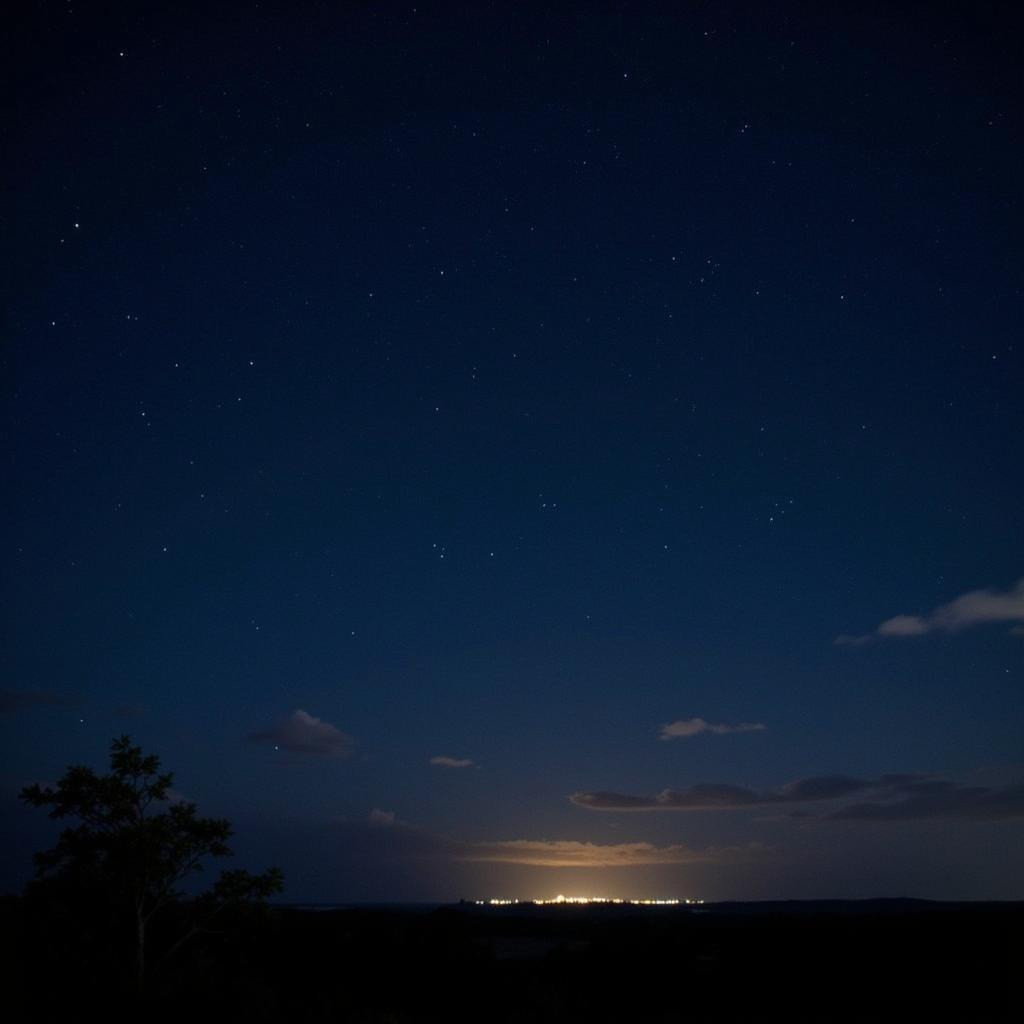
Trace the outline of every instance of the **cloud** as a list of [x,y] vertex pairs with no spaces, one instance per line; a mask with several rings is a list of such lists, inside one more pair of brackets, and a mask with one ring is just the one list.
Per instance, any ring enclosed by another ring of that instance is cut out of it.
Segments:
[[[627,835],[618,839],[578,832],[500,831],[456,836],[417,827],[400,819],[388,827],[368,821],[369,804],[349,819],[325,819],[264,817],[246,826],[246,844],[255,863],[286,863],[288,872],[288,899],[297,903],[331,901],[350,904],[356,902],[455,901],[462,897],[498,895],[553,895],[556,891],[600,893],[611,895],[712,895],[709,889],[724,878],[742,877],[745,864],[768,871],[785,858],[785,851],[741,839],[681,846],[679,837],[661,840],[646,835]],[[712,890],[720,898],[725,890]]]
[[917,781],[894,789],[896,799],[888,801],[862,802],[845,806],[827,815],[827,820],[868,821],[902,821],[936,819],[976,821],[998,821],[1024,818],[1024,784],[999,787],[961,786],[947,780]]
[[808,801],[836,799],[888,784],[886,781],[872,782],[841,776],[821,776],[797,780],[782,787],[777,796],[776,801]]
[[269,729],[249,735],[252,741],[272,745],[276,749],[323,758],[334,758],[351,756],[355,741],[333,725],[308,714],[305,710],[298,709]]
[[718,784],[700,784],[683,791],[666,789],[654,796],[641,796],[605,791],[572,793],[569,798],[574,804],[592,810],[615,811],[654,811],[716,809],[736,809],[764,802],[754,791],[740,787]]
[[925,619],[917,616],[903,615],[898,615],[880,624],[876,631],[879,636],[916,636],[923,635],[929,632],[929,626]]
[[593,811],[730,811],[750,807],[761,807],[771,804],[791,804],[817,800],[834,800],[888,786],[890,778],[916,778],[916,776],[884,776],[878,780],[855,778],[844,775],[816,775],[783,785],[779,790],[757,791],[742,786],[715,782],[702,782],[683,790],[664,790],[652,797],[636,797],[619,793],[573,793],[569,798],[573,803]]
[[833,643],[838,646],[862,646],[870,642],[873,638],[873,634],[858,635],[848,634],[839,634]]
[[731,810],[764,805],[826,799],[868,790],[876,787],[879,783],[840,776],[823,776],[798,780],[774,791],[759,791],[729,784],[698,784],[683,790],[666,789],[653,796],[637,796],[607,792],[579,792],[571,795],[570,800],[579,806],[594,810],[615,811],[666,811]]
[[744,848],[730,847],[695,850],[683,845],[658,846],[644,842],[611,844],[558,840],[509,840],[504,841],[463,844],[455,858],[463,861],[507,863],[554,868],[607,868],[716,862],[727,859],[735,859],[742,855]]
[[969,592],[923,616],[900,614],[883,621],[872,633],[861,635],[842,634],[835,639],[836,645],[859,646],[876,637],[904,637],[919,636],[938,631],[952,633],[968,628],[985,624],[1009,622],[1019,624],[1010,631],[1016,634],[1024,620],[1024,577],[1008,590],[982,589]]
[[436,766],[455,769],[474,767],[475,763],[472,759],[466,758],[459,758],[442,755],[438,755],[430,758],[429,763]]
[[397,818],[395,812],[374,808],[363,821],[338,821],[338,825],[357,842],[360,836],[368,838],[386,828],[388,856],[399,854],[404,858],[429,862],[496,863],[549,868],[629,868],[642,866],[739,862],[764,853],[768,848],[759,843],[698,849],[679,844],[661,846],[641,841],[606,844],[575,840],[523,839],[497,840],[465,840],[428,830]]
[[662,740],[691,737],[706,732],[716,735],[762,731],[767,727],[761,723],[740,723],[735,725],[721,724],[712,724],[699,717],[690,719],[680,720],[665,724],[661,727],[660,736]]
[[603,792],[581,792],[570,795],[571,802],[586,809],[612,812],[734,810],[779,805],[835,802],[856,796],[867,799],[844,805],[820,815],[802,808],[792,811],[790,817],[819,820],[858,820],[891,821],[936,818],[990,821],[1024,817],[1024,784],[1015,784],[1001,787],[963,786],[951,781],[920,774],[885,774],[876,779],[860,779],[837,775],[809,777],[792,782],[778,789],[762,791],[726,784],[699,784],[684,790],[667,789],[652,797]]
[[13,713],[34,707],[45,706],[70,706],[75,702],[68,696],[52,691],[16,691],[6,690],[0,692],[0,713]]

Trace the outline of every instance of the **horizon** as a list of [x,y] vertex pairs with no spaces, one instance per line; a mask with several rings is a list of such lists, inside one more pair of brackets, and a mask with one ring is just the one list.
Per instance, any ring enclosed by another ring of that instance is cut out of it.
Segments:
[[386,900],[358,901],[294,901],[271,897],[266,906],[277,909],[320,910],[411,908],[442,908],[457,907],[499,911],[518,908],[528,910],[532,908],[565,907],[619,908],[645,910],[703,911],[730,906],[754,907],[780,904],[809,906],[827,904],[855,905],[876,904],[932,904],[938,906],[969,905],[1019,905],[1023,900],[946,900],[899,896],[871,896],[855,898],[728,900],[710,901],[680,898],[658,900],[646,899],[622,899],[593,897],[541,898],[528,897],[504,899],[464,897],[444,901],[432,900],[390,901]]

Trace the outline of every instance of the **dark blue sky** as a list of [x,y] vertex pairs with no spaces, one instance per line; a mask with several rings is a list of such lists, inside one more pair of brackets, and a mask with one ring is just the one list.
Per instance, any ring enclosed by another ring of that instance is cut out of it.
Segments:
[[284,867],[291,899],[421,898],[565,892],[751,898],[894,895],[1022,898],[1024,543],[1020,22],[1013,6],[650,4],[416,4],[34,5],[13,24],[4,218],[10,268],[4,282],[4,819],[18,838],[4,864],[7,886],[19,886],[47,832],[15,798],[23,784],[56,778],[69,762],[103,765],[111,737],[126,731],[175,771],[180,792],[235,823],[240,860]]

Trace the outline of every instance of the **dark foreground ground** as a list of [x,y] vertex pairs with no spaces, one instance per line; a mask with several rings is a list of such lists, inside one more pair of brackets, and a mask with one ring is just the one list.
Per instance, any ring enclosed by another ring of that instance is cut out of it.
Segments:
[[122,953],[106,946],[101,927],[83,931],[80,921],[34,918],[21,903],[4,907],[6,1005],[26,1007],[8,1020],[73,1022],[88,1019],[97,1008],[102,1020],[371,1022],[442,1021],[546,1022],[616,1020],[625,1022],[894,1021],[1011,1021],[1021,1020],[1024,904],[944,904],[909,901],[860,902],[720,904],[695,909],[612,907],[389,907],[325,910],[276,908],[223,922],[219,934],[200,936],[162,969],[140,1005],[125,979]]

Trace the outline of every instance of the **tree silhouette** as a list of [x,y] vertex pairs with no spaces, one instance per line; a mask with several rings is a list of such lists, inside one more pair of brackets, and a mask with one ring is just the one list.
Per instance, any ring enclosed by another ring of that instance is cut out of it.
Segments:
[[[144,754],[125,734],[110,744],[110,774],[97,775],[89,766],[70,766],[55,787],[29,786],[19,796],[34,807],[48,807],[52,819],[77,819],[79,824],[64,829],[54,849],[35,854],[37,878],[99,893],[124,919],[125,932],[130,928],[136,986],[141,993],[147,977],[147,937],[154,918],[184,898],[180,885],[192,874],[202,870],[204,859],[229,857],[232,830],[228,820],[198,817],[194,803],[171,800],[172,772],[161,773],[159,757]],[[208,891],[191,902],[192,913],[157,961],[162,964],[228,906],[264,901],[283,888],[283,873],[276,867],[258,875],[241,870],[225,871]]]

